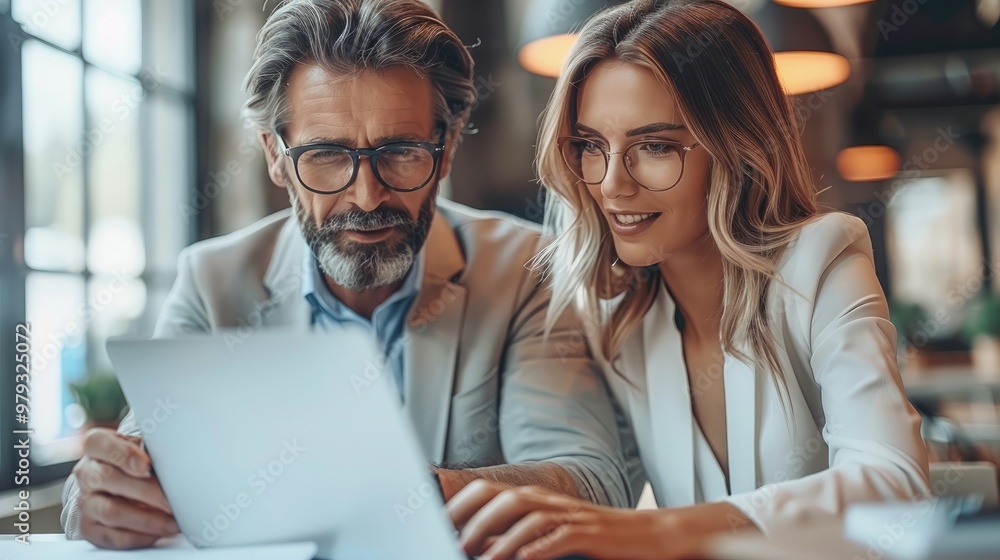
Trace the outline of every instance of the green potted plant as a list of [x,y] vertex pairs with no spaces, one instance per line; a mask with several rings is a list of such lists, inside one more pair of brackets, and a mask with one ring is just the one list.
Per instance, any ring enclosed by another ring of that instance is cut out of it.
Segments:
[[989,294],[974,304],[962,330],[972,347],[972,359],[975,370],[979,373],[992,378],[1000,377],[1000,295],[994,294]]
[[76,400],[86,412],[87,418],[87,427],[104,427],[115,429],[122,417],[127,403],[115,376],[108,372],[91,372],[81,383],[75,383],[70,386]]
[[896,300],[890,304],[890,319],[897,331],[897,355],[901,368],[909,370],[921,370],[926,368],[928,350],[926,346],[930,340],[926,332],[921,336],[916,336],[928,318],[928,314],[923,306],[917,303]]

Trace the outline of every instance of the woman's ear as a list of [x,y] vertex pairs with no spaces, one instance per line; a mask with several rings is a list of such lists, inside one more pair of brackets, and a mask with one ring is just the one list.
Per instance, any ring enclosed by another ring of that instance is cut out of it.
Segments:
[[273,183],[280,188],[286,188],[285,181],[285,175],[282,171],[282,160],[279,153],[277,138],[273,133],[262,130],[258,132],[258,138],[260,142],[265,156],[268,173]]

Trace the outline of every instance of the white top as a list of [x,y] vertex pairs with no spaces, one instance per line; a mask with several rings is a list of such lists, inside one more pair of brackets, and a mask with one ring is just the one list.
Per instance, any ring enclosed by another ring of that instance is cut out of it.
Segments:
[[786,380],[790,405],[783,408],[779,391],[767,372],[726,353],[723,366],[731,495],[727,490],[724,473],[693,415],[680,333],[673,321],[675,305],[666,289],[661,290],[639,329],[625,341],[617,364],[624,378],[608,370],[611,387],[631,422],[644,473],[633,472],[634,487],[648,477],[660,507],[680,507],[704,502],[731,501],[767,535],[806,521],[836,521],[842,519],[846,506],[855,502],[918,498],[930,495],[926,454],[920,435],[920,418],[905,397],[896,362],[896,332],[888,317],[888,307],[874,271],[871,243],[863,221],[843,213],[826,214],[803,227],[780,266],[781,283],[773,283],[768,300],[769,320]]

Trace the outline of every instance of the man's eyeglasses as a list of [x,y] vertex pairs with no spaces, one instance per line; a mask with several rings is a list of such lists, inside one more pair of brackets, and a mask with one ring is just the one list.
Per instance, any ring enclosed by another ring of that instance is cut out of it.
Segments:
[[368,157],[375,177],[387,189],[398,192],[413,192],[430,184],[437,174],[444,149],[444,132],[439,143],[402,141],[388,143],[372,149],[355,149],[335,144],[311,144],[288,148],[280,133],[276,134],[282,153],[292,158],[298,179],[306,189],[319,194],[336,194],[349,188],[357,178],[361,157]]
[[644,140],[631,144],[623,152],[611,152],[595,140],[569,136],[564,136],[557,139],[564,161],[576,177],[587,185],[594,185],[602,183],[606,177],[611,155],[623,155],[626,169],[632,178],[643,188],[656,192],[668,190],[676,185],[682,178],[686,154],[699,145],[698,143],[687,146],[664,140]]

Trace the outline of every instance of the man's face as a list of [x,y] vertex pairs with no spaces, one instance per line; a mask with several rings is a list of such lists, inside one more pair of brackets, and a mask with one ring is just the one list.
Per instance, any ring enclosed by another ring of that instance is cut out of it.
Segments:
[[[324,273],[335,283],[349,290],[359,291],[395,284],[406,275],[426,238],[434,211],[439,179],[449,172],[451,145],[441,157],[439,171],[427,186],[415,192],[400,193],[385,188],[373,174],[369,157],[361,158],[356,180],[347,190],[334,194],[318,194],[304,188],[297,175],[291,158],[279,152],[276,139],[272,135],[262,134],[270,176],[277,185],[286,187],[304,236]],[[300,64],[291,73],[288,84],[289,123],[281,133],[288,147],[319,143],[343,145],[352,148],[375,148],[387,143],[401,141],[440,142],[441,133],[435,120],[429,82],[405,67],[393,67],[377,73],[369,71],[350,77],[339,76],[317,66]]]

